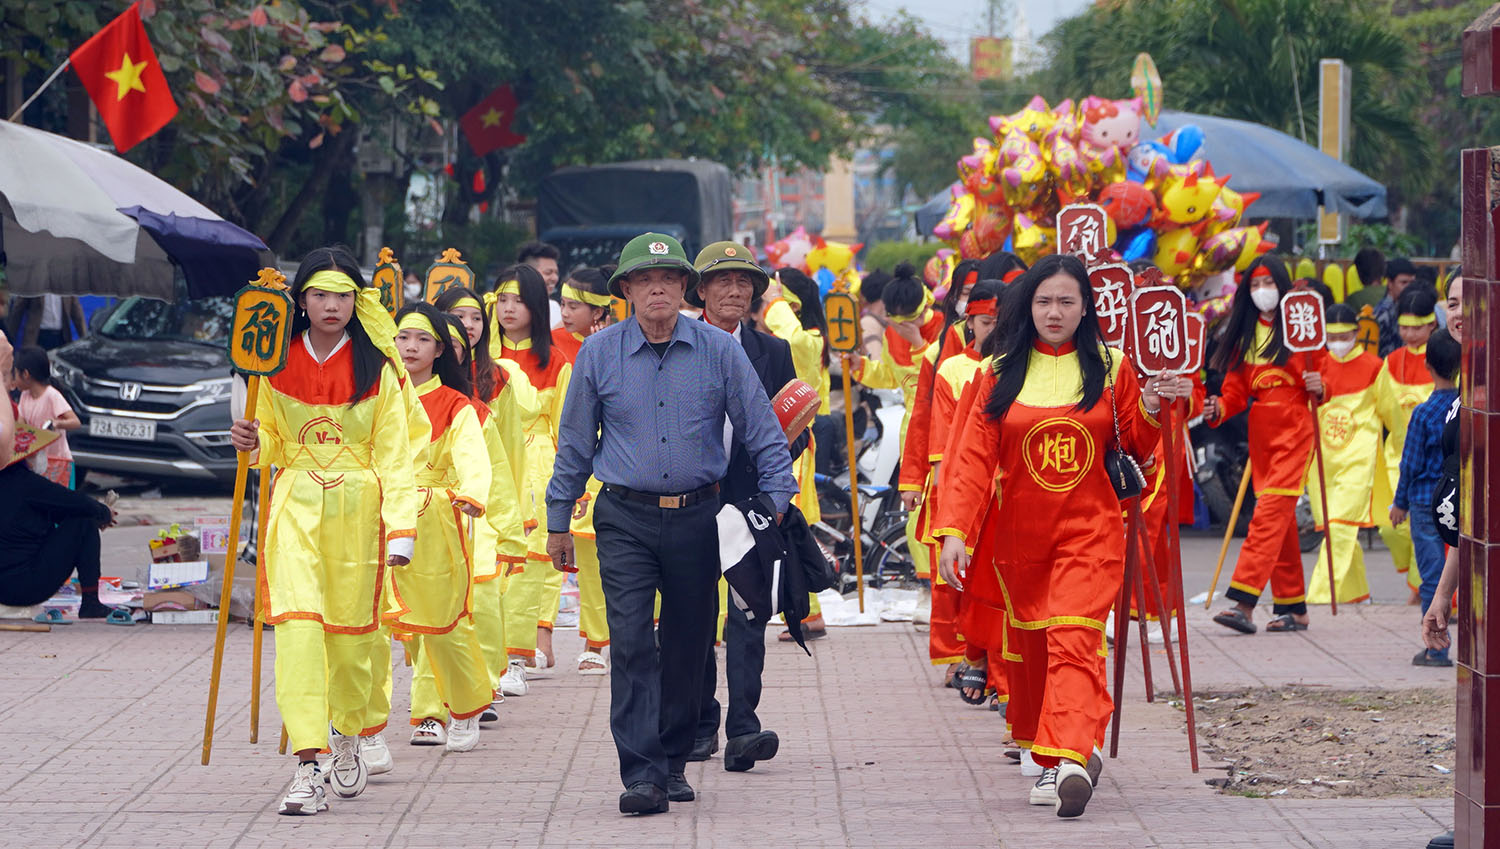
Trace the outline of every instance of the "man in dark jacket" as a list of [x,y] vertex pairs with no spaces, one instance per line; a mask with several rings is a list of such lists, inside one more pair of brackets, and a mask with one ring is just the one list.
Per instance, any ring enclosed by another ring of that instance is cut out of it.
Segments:
[[[796,377],[788,342],[755,330],[745,322],[752,302],[768,288],[768,276],[754,261],[749,248],[727,240],[706,246],[695,260],[701,282],[684,296],[690,304],[703,309],[703,319],[738,338],[770,398]],[[757,761],[771,759],[779,749],[779,739],[773,731],[762,730],[755,712],[761,695],[766,621],[753,621],[731,603],[727,607],[724,637],[729,703],[724,725],[726,735],[725,770],[746,771]],[[723,502],[729,505],[754,496],[758,490],[757,466],[726,421],[724,428],[724,443],[730,446],[728,471],[723,483]],[[721,707],[715,696],[717,677],[715,653],[708,654],[696,741],[688,760],[705,761],[717,750]],[[805,431],[789,446],[793,460],[807,447],[808,437]]]

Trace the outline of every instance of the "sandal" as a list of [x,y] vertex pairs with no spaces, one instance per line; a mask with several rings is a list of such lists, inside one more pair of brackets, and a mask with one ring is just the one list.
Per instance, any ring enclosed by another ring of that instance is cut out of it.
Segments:
[[[972,705],[980,705],[985,703],[989,697],[987,669],[969,666],[957,678],[957,688],[961,699],[966,703]],[[977,691],[977,695],[970,695],[970,691]]]
[[[1237,607],[1218,613],[1213,618],[1213,622],[1244,634],[1255,634],[1258,628],[1245,613]],[[1271,630],[1269,624],[1266,630]]]
[[946,688],[958,689],[961,676],[970,668],[966,661],[961,661],[950,666],[950,670],[947,675],[947,680],[945,684]]
[[578,674],[588,676],[602,676],[608,673],[607,663],[600,652],[593,650],[586,650],[579,655],[576,662],[578,666]]
[[1282,614],[1269,621],[1265,629],[1268,632],[1282,633],[1287,632],[1304,631],[1308,630],[1308,624],[1298,623],[1292,614]]
[[70,620],[65,619],[61,611],[54,608],[47,608],[33,617],[34,623],[47,624],[71,624]]
[[120,626],[134,626],[136,623],[130,611],[124,608],[113,608],[104,619],[105,624]]
[[539,649],[537,649],[530,663],[526,664],[525,671],[528,676],[544,676],[553,674],[554,670],[550,665],[550,661],[546,653]]

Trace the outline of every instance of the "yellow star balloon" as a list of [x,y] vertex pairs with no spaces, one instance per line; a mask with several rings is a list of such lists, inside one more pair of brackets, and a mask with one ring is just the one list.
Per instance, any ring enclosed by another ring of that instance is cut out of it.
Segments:
[[133,63],[128,52],[123,57],[121,66],[118,70],[104,73],[106,77],[117,84],[117,100],[123,100],[131,90],[143,92],[147,91],[140,77],[148,62]]

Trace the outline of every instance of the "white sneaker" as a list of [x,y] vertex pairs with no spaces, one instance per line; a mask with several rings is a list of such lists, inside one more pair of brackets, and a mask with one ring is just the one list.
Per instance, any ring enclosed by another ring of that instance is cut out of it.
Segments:
[[924,585],[920,588],[913,615],[912,621],[914,625],[930,625],[931,613],[931,592],[930,585]]
[[1035,762],[1030,749],[1021,749],[1020,767],[1021,775],[1027,777],[1037,777],[1043,775],[1043,768]]
[[388,746],[382,735],[378,733],[373,735],[359,737],[359,746],[360,756],[366,766],[368,775],[378,775],[388,773],[393,769],[393,759]]
[[354,798],[365,790],[368,769],[360,755],[360,739],[357,735],[351,736],[342,734],[330,726],[329,744],[332,756],[329,762],[330,788],[334,795],[343,798]]
[[526,666],[524,661],[519,659],[511,659],[508,664],[506,673],[502,677],[500,683],[500,689],[503,695],[509,697],[517,697],[526,695],[529,689],[526,677]]
[[[1055,772],[1055,785],[1053,793],[1056,799],[1056,813],[1059,818],[1073,818],[1082,815],[1093,793],[1093,784],[1085,768],[1072,761],[1064,760]],[[1033,795],[1033,804],[1037,803]]]
[[477,716],[464,719],[453,719],[449,725],[446,746],[446,750],[452,752],[467,752],[473,750],[479,742],[479,721]]
[[434,719],[429,718],[423,720],[413,728],[410,744],[416,746],[434,746],[445,745],[447,741],[447,734],[445,726],[441,723]]
[[1044,768],[1040,776],[1029,792],[1029,804],[1039,806],[1056,806],[1058,801],[1057,786],[1058,768]]
[[284,815],[294,815],[311,816],[328,808],[317,764],[313,762],[299,763],[289,788],[280,805],[278,813]]
[[1154,645],[1162,645],[1166,642],[1160,621],[1150,621],[1147,626],[1147,639],[1149,644]]

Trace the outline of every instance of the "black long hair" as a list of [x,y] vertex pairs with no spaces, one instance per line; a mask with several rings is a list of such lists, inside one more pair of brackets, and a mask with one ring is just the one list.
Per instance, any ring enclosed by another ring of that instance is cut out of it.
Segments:
[[474,396],[486,403],[492,400],[503,387],[503,373],[499,371],[489,352],[491,313],[483,297],[470,288],[460,286],[447,288],[439,295],[433,305],[446,315],[460,299],[471,298],[479,303],[483,326],[480,336],[475,344],[467,345],[467,333],[461,335],[469,352],[473,391]]
[[1104,392],[1110,366],[1106,361],[1097,315],[1085,266],[1079,259],[1070,255],[1051,254],[1042,258],[1007,288],[1012,297],[1001,299],[1006,312],[997,328],[1004,327],[1007,331],[998,344],[995,386],[985,408],[986,414],[994,421],[1002,421],[1024,385],[1031,353],[1038,335],[1031,314],[1031,305],[1042,282],[1060,274],[1070,277],[1078,284],[1083,312],[1073,338],[1083,377],[1082,397],[1073,409],[1083,411],[1092,409]]
[[[1243,273],[1232,299],[1230,313],[1223,322],[1219,343],[1210,364],[1212,369],[1226,374],[1236,368],[1253,349],[1260,312],[1250,298],[1250,283],[1258,270],[1265,269],[1275,282],[1281,297],[1291,290],[1292,284],[1284,259],[1275,254],[1267,254],[1255,260]],[[1280,322],[1273,320],[1271,340],[1267,349],[1253,353],[1268,357],[1277,365],[1285,364],[1290,355],[1284,344]]]
[[531,318],[530,338],[532,351],[536,356],[540,367],[544,369],[549,366],[552,342],[551,335],[549,299],[546,284],[540,273],[530,265],[519,263],[506,268],[497,276],[495,289],[508,280],[516,280],[519,285],[521,300],[528,310]]
[[973,259],[965,259],[956,264],[950,278],[948,287],[941,303],[941,310],[945,317],[945,324],[950,325],[963,320],[964,316],[959,314],[957,307],[966,279],[972,276],[974,284],[981,279],[980,271],[981,261]]
[[433,364],[433,371],[444,385],[469,397],[472,388],[466,368],[458,360],[453,350],[453,334],[448,315],[435,306],[422,302],[411,302],[404,306],[395,317],[397,326],[406,315],[416,312],[426,318],[432,326],[439,349]]
[[995,279],[1004,281],[1007,274],[1016,270],[1023,272],[1029,269],[1027,263],[1014,253],[1003,251],[997,251],[980,262],[980,279]]
[[[583,266],[575,269],[569,273],[563,282],[590,294],[605,296],[610,296],[608,285],[608,276],[600,268]],[[610,308],[606,306],[602,307],[585,303],[595,312],[595,323],[607,319],[611,314]]]
[[[305,255],[296,272],[291,288],[291,296],[298,309],[292,318],[292,331],[295,336],[311,328],[303,300],[303,290],[309,278],[318,271],[337,270],[349,276],[361,290],[367,287],[355,257],[350,249],[342,244],[314,249]],[[345,330],[349,337],[354,371],[354,389],[349,401],[351,407],[367,395],[378,383],[382,366],[388,361],[372,341],[355,314],[351,316]]]
[[798,314],[803,329],[815,329],[820,332],[822,341],[822,364],[826,367],[830,365],[829,331],[818,285],[807,275],[796,268],[786,267],[779,269],[776,273],[783,288],[790,290],[801,302]]

